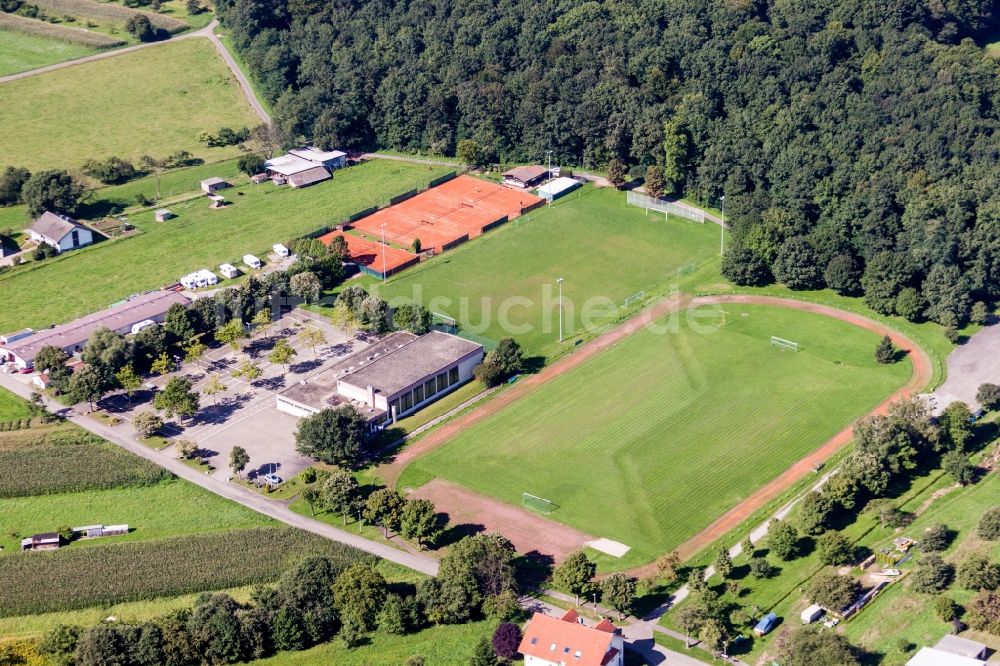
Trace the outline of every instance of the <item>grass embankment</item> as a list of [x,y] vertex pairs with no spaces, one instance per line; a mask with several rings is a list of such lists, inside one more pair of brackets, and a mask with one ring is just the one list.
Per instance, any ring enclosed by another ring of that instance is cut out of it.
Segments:
[[[663,320],[664,335],[645,329],[467,430],[407,468],[399,482],[401,487],[437,475],[517,505],[524,491],[553,500],[559,507],[550,517],[588,533],[623,541],[636,551],[631,558],[647,559],[682,542],[872,407],[908,378],[909,362],[888,366],[876,365],[872,353],[877,335],[819,315],[772,307],[730,305],[723,329],[719,310],[707,309],[697,322]],[[798,354],[769,347],[770,335],[778,333],[803,344]]]

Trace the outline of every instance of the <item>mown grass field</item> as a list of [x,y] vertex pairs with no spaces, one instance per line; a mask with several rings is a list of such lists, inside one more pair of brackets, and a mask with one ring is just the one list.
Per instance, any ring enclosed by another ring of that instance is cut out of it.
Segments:
[[7,583],[0,587],[0,614],[10,616],[85,608],[90,606],[139,600],[199,591],[273,582],[287,569],[306,556],[325,555],[337,561],[344,568],[360,560],[375,561],[373,557],[336,542],[290,527],[259,527],[250,529],[188,535],[145,541],[115,544],[110,537],[105,544],[87,548],[13,554],[0,557],[0,576]]
[[200,157],[216,159],[237,153],[236,147],[208,148],[197,139],[203,131],[216,132],[220,126],[255,126],[258,122],[233,76],[208,41],[196,39],[167,44],[4,84],[0,93],[0,112],[6,120],[5,130],[0,137],[0,153],[9,162],[32,170],[77,167],[89,158],[105,158],[112,155],[133,159],[145,154],[164,156],[184,149]]
[[[675,331],[660,335],[645,328],[571,372],[558,377],[409,466],[398,485],[417,485],[435,474],[516,505],[525,491],[554,501],[560,507],[551,517],[590,534],[620,540],[636,550],[629,558],[647,559],[682,542],[879,402],[911,374],[909,361],[879,367],[872,358],[877,335],[819,315],[772,307],[729,305],[724,329],[717,311],[706,310],[697,330],[682,318]],[[804,348],[797,353],[779,351],[768,346],[771,334],[798,341]]]
[[[431,310],[457,319],[464,333],[475,333],[494,340],[513,334],[530,355],[550,356],[571,348],[581,334],[614,321],[625,299],[638,291],[665,293],[671,284],[678,282],[678,268],[690,263],[701,264],[718,252],[718,227],[646,214],[642,209],[626,206],[624,192],[587,186],[552,206],[535,211],[401,274],[375,289],[383,297],[419,301]],[[558,277],[563,277],[565,344],[558,343],[559,315],[557,282]],[[588,313],[589,327],[582,319]]]
[[0,29],[0,77],[86,56],[98,52],[97,49],[56,39],[33,35],[8,29]]
[[0,422],[24,418],[29,416],[28,405],[23,399],[4,389],[0,389]]
[[[130,220],[142,231],[140,235],[114,241],[104,241],[91,247],[17,269],[0,276],[0,289],[11,296],[0,311],[0,331],[67,321],[102,308],[130,294],[176,282],[184,274],[204,267],[214,271],[223,262],[241,263],[237,259],[247,252],[265,254],[274,242],[283,242],[339,221],[344,217],[388,198],[448,171],[444,168],[383,161],[375,161],[337,172],[333,180],[307,189],[278,188],[268,183],[258,186],[247,184],[225,191],[232,205],[220,210],[210,210],[204,197],[169,207],[178,217],[163,223],[154,222],[152,211],[130,216]],[[134,197],[136,191],[148,191],[150,183],[124,185],[121,196],[110,188],[100,191],[99,197]],[[198,175],[212,173],[209,167],[198,167]],[[189,179],[192,174],[186,171],[179,178]]]
[[409,657],[418,655],[423,657],[427,666],[459,666],[469,663],[476,643],[482,636],[491,636],[496,626],[491,620],[465,624],[435,626],[414,634],[398,636],[375,633],[370,638],[370,642],[352,649],[346,649],[340,640],[328,643],[300,652],[283,652],[267,659],[251,662],[259,666],[325,666],[331,664],[339,666],[371,666],[377,664],[393,665],[404,664]]
[[130,534],[111,538],[74,541],[68,548],[72,550],[125,542],[260,526],[275,525],[274,521],[240,505],[226,500],[184,481],[174,480],[155,485],[52,495],[0,499],[0,514],[5,516],[0,541],[5,553],[16,552],[20,537],[40,532],[52,531],[60,527],[96,524],[130,524]]

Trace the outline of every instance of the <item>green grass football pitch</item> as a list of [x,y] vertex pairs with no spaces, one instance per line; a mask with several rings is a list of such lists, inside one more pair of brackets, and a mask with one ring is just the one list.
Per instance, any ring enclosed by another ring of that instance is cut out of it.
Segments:
[[[643,330],[479,423],[408,467],[399,483],[405,487],[437,475],[513,504],[520,504],[524,491],[550,500],[560,506],[550,517],[595,536],[619,540],[635,549],[629,560],[648,559],[680,544],[860,416],[905,382],[912,369],[908,361],[882,367],[873,361],[877,335],[823,316],[775,307],[726,304],[726,325],[720,328],[721,314],[708,307],[694,327],[682,313],[674,333],[660,334]],[[772,334],[800,343],[799,352],[781,351],[769,345]]]
[[[67,321],[102,308],[130,294],[171,284],[187,273],[203,268],[215,271],[223,261],[238,264],[243,254],[267,252],[273,243],[286,241],[339,221],[350,214],[380,202],[448,171],[444,168],[385,161],[373,161],[335,173],[333,180],[304,189],[279,188],[269,183],[258,185],[243,184],[224,192],[232,205],[220,210],[209,210],[207,198],[201,197],[169,207],[177,216],[167,222],[154,222],[152,211],[128,216],[142,233],[138,236],[101,243],[51,259],[24,265],[0,277],[0,291],[9,295],[0,311],[0,330],[7,331]],[[122,186],[94,191],[95,199],[117,200],[130,198],[122,193],[149,192],[151,178]],[[164,187],[181,187],[185,170],[181,176],[172,176]],[[193,171],[203,177],[212,172],[211,166],[202,166]],[[218,172],[231,171],[231,162],[219,166]],[[245,175],[233,182],[246,183]]]
[[162,157],[184,149],[204,159],[237,154],[237,147],[208,148],[198,140],[201,132],[217,132],[221,126],[255,126],[258,122],[231,72],[207,40],[196,39],[166,44],[3,84],[0,90],[0,113],[5,119],[4,133],[0,133],[0,155],[6,156],[3,162],[35,170],[76,168],[89,158],[102,159],[113,155],[134,160],[144,154]]
[[[608,188],[595,189],[588,185],[551,207],[539,209],[426,262],[377,287],[377,293],[388,299],[415,300],[434,312],[456,319],[463,333],[494,340],[511,334],[530,355],[551,356],[572,347],[581,335],[615,321],[626,298],[642,290],[649,296],[667,291],[671,284],[683,282],[692,276],[678,276],[678,268],[688,265],[704,266],[718,257],[719,228],[651,214],[625,204],[625,193]],[[559,318],[557,278],[563,277],[565,343],[558,343]]]

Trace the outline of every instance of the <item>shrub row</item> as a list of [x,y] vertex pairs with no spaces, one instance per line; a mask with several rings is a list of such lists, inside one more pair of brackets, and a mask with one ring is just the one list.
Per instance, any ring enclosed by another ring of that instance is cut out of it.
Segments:
[[154,27],[171,33],[175,33],[190,28],[189,24],[179,19],[159,14],[132,9],[112,2],[103,3],[92,0],[30,0],[33,4],[44,10],[61,15],[67,14],[82,18],[111,23],[123,24],[132,17],[138,14],[146,15]]
[[0,610],[0,617],[59,611],[246,585],[266,584],[276,580],[284,571],[307,555],[325,555],[346,567],[358,561],[374,562],[375,558],[352,548],[291,527],[265,527],[208,534],[189,535],[163,539],[67,549],[58,551],[17,553],[0,557]]
[[100,49],[117,47],[125,44],[124,40],[115,37],[78,28],[63,26],[0,11],[0,28],[53,39]]
[[13,431],[30,428],[32,423],[32,418],[23,418],[7,421],[0,421],[0,432],[7,431]]
[[117,448],[90,434],[73,431],[50,437],[46,443],[22,445],[14,448],[0,447],[0,469],[11,471],[0,475],[0,497],[13,497],[51,494],[140,485],[152,485],[171,477],[169,472],[150,462]]

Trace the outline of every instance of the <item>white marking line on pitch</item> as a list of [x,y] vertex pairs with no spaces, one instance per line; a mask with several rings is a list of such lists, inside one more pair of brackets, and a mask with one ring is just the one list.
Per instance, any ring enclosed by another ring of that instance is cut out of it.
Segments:
[[600,538],[595,540],[586,542],[584,545],[598,551],[612,556],[618,558],[622,557],[629,552],[630,547],[622,543],[605,538]]

